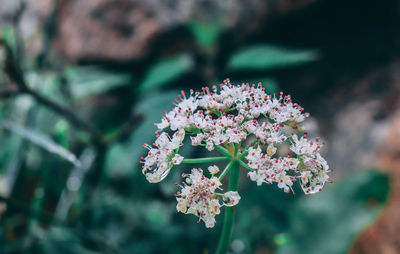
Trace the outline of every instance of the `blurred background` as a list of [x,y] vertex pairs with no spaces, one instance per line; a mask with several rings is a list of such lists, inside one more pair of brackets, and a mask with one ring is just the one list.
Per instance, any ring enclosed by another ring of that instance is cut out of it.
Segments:
[[[334,181],[318,194],[306,197],[298,187],[295,195],[284,193],[275,186],[258,187],[243,176],[240,182],[241,201],[239,206],[230,253],[327,254],[397,254],[400,250],[400,2],[392,0],[138,0],[0,0],[0,253],[59,253],[63,254],[128,253],[213,253],[217,245],[224,214],[218,215],[216,228],[208,229],[196,223],[196,217],[176,213],[175,182],[187,167],[176,168],[161,184],[149,184],[141,173],[138,159],[144,154],[143,143],[153,141],[155,128],[152,123],[158,121],[163,111],[171,109],[171,103],[182,89],[186,91],[220,83],[227,77],[235,84],[261,81],[269,93],[283,91],[306,109],[313,116],[304,124],[311,135],[321,137],[328,143],[322,152],[335,172],[331,174]],[[204,151],[184,146],[184,157],[201,157]]]

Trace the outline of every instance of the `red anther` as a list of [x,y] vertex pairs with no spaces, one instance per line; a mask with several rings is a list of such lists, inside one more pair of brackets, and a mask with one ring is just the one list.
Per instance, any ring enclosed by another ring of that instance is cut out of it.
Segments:
[[190,90],[191,95],[194,91],[193,89],[190,89]]
[[197,221],[197,224],[200,224],[200,221]]
[[308,132],[306,131],[304,131],[304,135],[308,135]]
[[281,138],[282,141],[285,141],[285,138]]
[[177,197],[177,194],[176,193],[172,194],[175,196],[173,197]]
[[180,185],[176,182],[173,184],[176,186]]
[[138,163],[142,164],[145,162],[141,161]]
[[185,92],[182,90],[181,89],[181,93],[184,97],[185,96]]

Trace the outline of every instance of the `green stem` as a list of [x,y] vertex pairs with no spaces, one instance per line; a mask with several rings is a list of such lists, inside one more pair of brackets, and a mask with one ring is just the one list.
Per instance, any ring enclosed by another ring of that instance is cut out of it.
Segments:
[[233,164],[233,163],[231,160],[225,168],[224,171],[220,174],[219,179],[221,181],[229,171],[231,168]]
[[245,168],[251,171],[252,171],[256,170],[248,166],[248,164],[247,164],[241,160],[239,160],[239,164]]
[[220,146],[214,146],[217,151],[229,158],[233,157],[232,156],[229,152],[229,151],[224,148]]
[[183,159],[182,163],[203,163],[219,161],[230,160],[230,158],[228,158],[224,156],[225,157],[212,157],[204,158],[188,159]]
[[[225,214],[223,227],[221,235],[217,249],[216,254],[224,254],[227,252],[230,242],[230,238],[231,238],[234,219],[236,211],[236,206],[231,207],[225,207]],[[238,150],[236,146],[234,158],[231,162],[230,174],[229,178],[228,191],[237,191],[238,189],[240,166],[239,162],[236,157],[237,157]]]

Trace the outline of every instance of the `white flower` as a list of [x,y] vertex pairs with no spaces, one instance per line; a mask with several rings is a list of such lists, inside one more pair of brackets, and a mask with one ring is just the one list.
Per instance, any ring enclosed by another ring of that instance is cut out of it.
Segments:
[[[183,189],[175,194],[178,203],[176,207],[178,212],[181,212],[187,214],[192,214],[199,217],[199,221],[203,220],[207,228],[215,226],[215,216],[220,213],[220,208],[222,205],[229,206],[233,206],[238,204],[240,197],[238,193],[233,191],[226,192],[223,196],[224,202],[223,204],[220,203],[220,199],[217,194],[216,190],[220,189],[221,183],[217,177],[208,178],[204,176],[202,170],[194,168],[190,174],[182,176],[187,178],[183,186],[175,183]],[[214,171],[216,166],[211,166],[211,171]]]
[[207,227],[212,227],[215,222],[214,218],[217,213],[218,215],[221,204],[219,204],[217,196],[215,192],[221,185],[221,182],[216,177],[208,178],[204,176],[202,170],[193,168],[190,174],[186,175],[190,180],[185,182],[189,182],[189,184],[183,184],[181,192],[176,193],[176,198],[178,202],[177,209],[179,212],[186,213],[190,213],[195,215],[199,217],[199,220],[203,220],[206,224]]
[[[319,153],[322,145],[319,139],[313,140],[307,140],[306,133],[298,133],[303,129],[298,125],[309,116],[300,105],[293,102],[290,95],[271,95],[267,94],[261,84],[242,84],[234,87],[227,78],[219,87],[215,86],[211,88],[205,87],[199,92],[190,91],[189,96],[182,92],[174,103],[174,109],[165,112],[157,126],[156,139],[153,145],[144,145],[149,152],[141,161],[143,168],[142,172],[150,182],[159,182],[165,178],[173,166],[183,163],[183,157],[178,152],[183,143],[185,136],[190,136],[191,145],[203,147],[209,151],[225,149],[233,155],[233,147],[239,148],[238,154],[249,170],[248,177],[258,185],[267,184],[275,184],[285,192],[290,192],[295,181],[298,181],[305,193],[309,194],[319,192],[328,180],[329,166]],[[212,178],[206,178],[200,170],[193,170],[186,179],[181,193],[177,195],[178,204],[176,209],[181,212],[198,216],[199,220],[203,220],[207,227],[212,227],[215,223],[215,217],[222,205],[219,201],[215,191],[221,186],[221,182],[214,176],[220,172],[218,166],[210,166],[208,170]],[[228,192],[222,198],[230,203],[238,201],[240,197]],[[283,155],[284,149],[280,148],[288,143],[291,152]],[[255,139],[254,143],[247,147],[238,147]]]
[[219,170],[218,166],[214,165],[213,166],[209,166],[208,168],[208,172],[209,171],[211,175],[214,175],[218,173],[219,171]]
[[290,147],[291,150],[297,154],[301,155],[305,154],[306,155],[312,155],[319,151],[322,146],[319,139],[317,139],[314,141],[308,141],[303,135],[299,140],[296,134],[292,136],[293,141],[292,145]]
[[178,154],[175,154],[175,155],[172,160],[174,164],[174,165],[178,165],[181,164],[182,160],[183,162],[184,157]]
[[165,132],[161,133],[157,138],[155,142],[153,147],[146,144],[143,146],[149,150],[148,154],[144,159],[143,156],[141,162],[143,166],[142,172],[146,177],[149,182],[154,183],[158,182],[164,179],[168,174],[173,165],[177,165],[181,163],[184,158],[180,155],[175,153],[175,150],[180,147],[184,138],[185,134],[185,130],[180,130],[175,132],[172,138]]
[[237,191],[229,191],[225,193],[223,197],[224,203],[228,207],[237,205],[241,198]]
[[269,144],[267,148],[267,153],[269,157],[271,157],[276,153],[277,149],[273,144]]

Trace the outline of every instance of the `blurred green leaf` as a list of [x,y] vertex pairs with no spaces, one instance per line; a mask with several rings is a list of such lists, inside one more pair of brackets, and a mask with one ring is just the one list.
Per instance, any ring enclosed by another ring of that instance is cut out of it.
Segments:
[[171,102],[176,98],[179,93],[178,91],[169,92],[160,94],[156,94],[139,102],[135,109],[136,113],[144,116],[144,120],[132,134],[129,140],[126,144],[115,144],[108,152],[106,158],[106,169],[110,175],[122,175],[127,173],[137,166],[141,155],[145,153],[145,149],[142,147],[145,142],[151,144],[155,137],[156,127],[152,126],[154,122],[159,122],[163,113],[163,109],[168,109],[172,106]]
[[3,128],[13,132],[19,135],[33,143],[51,153],[58,155],[63,158],[75,165],[79,167],[81,163],[80,162],[73,153],[61,146],[57,144],[48,137],[43,134],[37,132],[33,130],[28,129],[13,122],[9,121],[2,121],[0,126]]
[[39,245],[40,253],[49,254],[55,253],[64,254],[75,254],[79,253],[82,254],[95,254],[100,252],[92,251],[84,247],[83,242],[74,232],[65,228],[61,228],[54,227],[49,230],[50,231],[37,233],[42,238],[38,245]]
[[316,50],[299,50],[282,48],[268,45],[263,46],[256,46],[245,49],[234,54],[229,61],[228,66],[232,69],[241,69],[264,70],[276,68],[288,67],[302,64],[317,60],[320,56]]
[[112,177],[116,177],[125,176],[130,173],[132,168],[135,166],[131,157],[130,150],[130,146],[126,144],[114,144],[108,149],[106,157],[105,166],[108,175]]
[[70,90],[72,95],[74,99],[80,99],[101,94],[113,89],[119,87],[127,85],[131,82],[131,78],[130,74],[110,71],[104,70],[98,67],[94,66],[86,66],[82,67],[74,66],[66,69],[65,75],[69,83]]
[[293,254],[299,253],[318,254],[322,253],[327,254],[341,254],[346,253],[356,235],[364,228],[376,218],[386,203],[388,197],[389,187],[389,180],[387,175],[381,172],[373,170],[362,170],[345,177],[317,195],[305,196],[290,213],[290,226],[288,230],[289,243],[278,249],[277,254],[284,254],[288,253]]
[[54,137],[58,142],[59,144],[65,148],[68,148],[69,144],[68,136],[69,132],[69,125],[67,121],[63,120],[59,120],[55,125],[54,130]]
[[156,128],[152,123],[157,123],[161,121],[161,117],[163,114],[163,110],[170,110],[172,107],[172,103],[177,97],[179,93],[178,91],[173,91],[171,92],[158,94],[153,96],[149,97],[138,104],[136,108],[137,113],[145,115],[145,119],[135,131],[130,138],[130,143],[132,151],[131,155],[137,163],[139,160],[140,154],[145,154],[145,149],[142,148],[143,143],[147,143],[152,144],[152,142],[155,138],[155,134]]
[[187,25],[195,37],[198,44],[203,47],[206,48],[210,47],[214,45],[219,36],[222,31],[222,27],[217,23],[193,22],[192,22]]
[[15,32],[13,26],[9,25],[1,28],[0,32],[3,39],[7,45],[9,45],[12,50],[14,50],[16,46]]
[[140,85],[139,89],[141,93],[150,91],[155,90],[172,81],[178,78],[188,72],[193,66],[193,59],[188,55],[181,55],[176,57],[171,58],[163,59],[153,65],[146,75],[143,81]]

